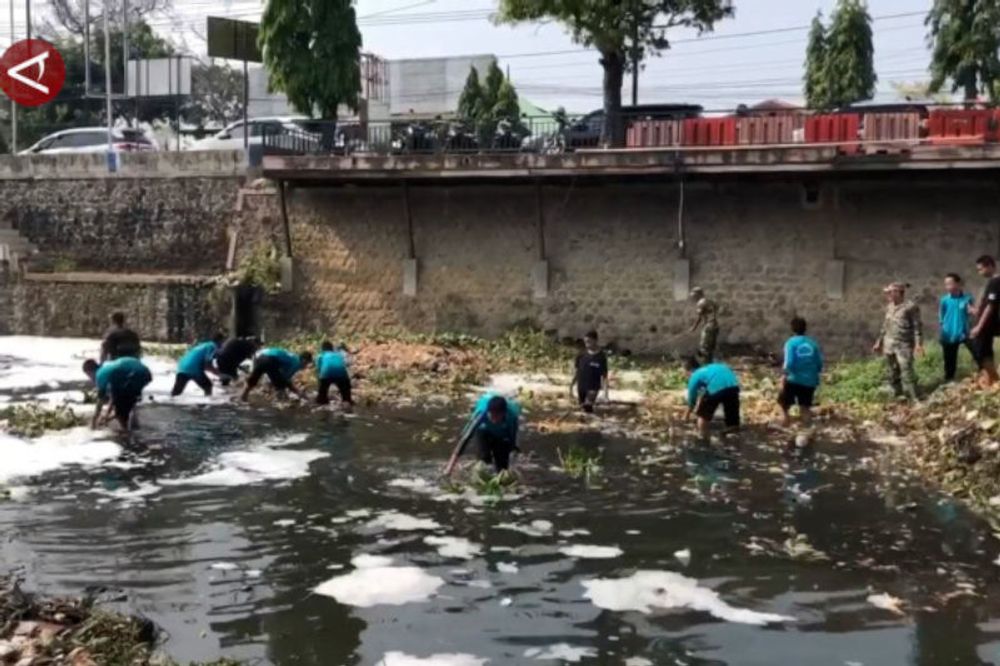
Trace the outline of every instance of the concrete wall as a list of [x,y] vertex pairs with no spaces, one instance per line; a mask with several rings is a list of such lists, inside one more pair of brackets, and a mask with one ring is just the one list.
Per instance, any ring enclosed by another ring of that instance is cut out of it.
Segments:
[[86,155],[44,156],[0,159],[0,228],[15,229],[41,251],[31,262],[36,269],[87,270],[103,271],[116,270],[180,273],[218,273],[224,266],[228,243],[227,232],[243,175],[235,169],[237,153],[164,153],[124,156],[121,174],[108,174],[102,156]]
[[[383,330],[390,327],[427,331],[459,330],[489,335],[526,322],[562,336],[577,336],[590,327],[638,351],[684,351],[694,342],[684,331],[694,315],[689,302],[674,300],[675,272],[679,265],[677,217],[678,189],[674,184],[598,184],[593,181],[544,187],[545,242],[550,286],[545,298],[534,298],[532,274],[540,255],[534,185],[483,186],[465,185],[411,187],[411,209],[419,274],[417,296],[403,296],[403,261],[409,250],[401,187],[298,189],[289,196],[298,282],[278,321],[292,329]],[[803,205],[803,181],[788,179],[689,183],[685,193],[685,225],[691,285],[702,285],[721,305],[724,343],[778,345],[786,337],[787,321],[794,313],[803,315],[832,352],[865,353],[880,323],[883,283],[899,279],[913,283],[933,335],[940,275],[953,269],[972,276],[975,257],[998,249],[997,188],[988,178],[955,177],[947,179],[859,178],[825,182],[819,206]],[[274,195],[248,197],[241,243],[260,237],[281,243],[280,217]],[[828,271],[833,261],[844,262],[844,280],[829,284]]]
[[226,304],[210,298],[208,287],[191,284],[160,282],[131,283],[125,280],[78,282],[63,282],[56,275],[50,280],[36,279],[14,283],[0,281],[0,305],[7,304],[9,308],[0,322],[0,334],[13,333],[31,335],[100,337],[107,328],[109,314],[119,309],[127,313],[131,325],[147,340],[167,342],[189,342],[209,336],[223,323],[227,313]]

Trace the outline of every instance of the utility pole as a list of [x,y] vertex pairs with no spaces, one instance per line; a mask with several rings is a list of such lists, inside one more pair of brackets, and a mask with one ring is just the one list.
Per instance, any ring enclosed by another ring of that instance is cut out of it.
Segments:
[[31,0],[25,0],[26,12],[26,39],[30,40],[32,37],[31,5]]
[[639,65],[639,49],[638,45],[639,35],[639,20],[637,15],[633,24],[632,43],[631,61],[632,75],[632,106],[638,106],[638,87]]
[[[10,102],[11,108],[11,153],[12,155],[17,153],[18,126],[17,121],[17,105],[11,98]],[[15,9],[14,11],[15,0],[10,0],[10,36],[11,44],[15,43]]]
[[110,168],[110,160],[114,158],[111,154],[113,144],[112,139],[112,131],[113,119],[111,77],[111,63],[110,56],[111,52],[110,41],[109,14],[108,0],[104,0],[103,22],[105,61],[105,88],[107,123],[107,144],[109,166]]
[[127,103],[127,97],[129,93],[129,50],[128,31],[129,27],[128,18],[128,0],[123,0],[122,5],[122,18],[123,22],[122,26],[123,48],[123,98],[124,102],[123,107],[125,109],[124,114],[126,118],[126,122],[128,122]]

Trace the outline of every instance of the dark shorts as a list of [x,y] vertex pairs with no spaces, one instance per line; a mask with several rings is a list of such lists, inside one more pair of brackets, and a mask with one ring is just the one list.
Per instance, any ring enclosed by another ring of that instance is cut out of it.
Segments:
[[349,404],[353,404],[352,397],[352,386],[349,376],[345,375],[337,375],[327,378],[321,378],[319,381],[319,388],[317,396],[317,403],[322,405],[329,404],[329,390],[331,386],[336,386],[339,392],[342,402]]
[[252,389],[258,384],[261,378],[266,374],[273,388],[277,390],[285,390],[291,388],[291,384],[285,377],[282,371],[280,362],[277,358],[270,356],[260,356],[255,359],[251,373],[247,380],[247,387]]
[[780,405],[786,410],[797,404],[801,407],[808,408],[813,407],[816,388],[790,382],[786,382],[782,391],[780,392],[778,400]]
[[479,459],[486,464],[492,464],[497,472],[508,470],[511,453],[516,449],[510,442],[494,435],[486,431],[481,430],[476,433],[475,437],[479,454]]
[[116,418],[124,430],[128,429],[130,417],[134,409],[141,399],[141,391],[139,392],[121,392],[117,394],[112,394],[111,401]]
[[709,421],[713,418],[720,405],[723,407],[726,427],[738,427],[740,423],[740,390],[737,386],[711,394],[705,394],[701,399],[696,411],[696,415]]
[[212,395],[212,382],[205,373],[195,376],[182,373],[177,373],[174,386],[171,393],[173,397],[181,395],[189,382],[193,382],[197,385],[204,391],[205,395]]
[[596,402],[600,390],[600,386],[578,385],[577,392],[578,401],[584,411],[589,413],[594,411],[594,405]]
[[976,337],[971,340],[973,353],[976,361],[982,367],[985,362],[990,362],[994,360],[994,346],[995,334],[992,332],[985,332]]

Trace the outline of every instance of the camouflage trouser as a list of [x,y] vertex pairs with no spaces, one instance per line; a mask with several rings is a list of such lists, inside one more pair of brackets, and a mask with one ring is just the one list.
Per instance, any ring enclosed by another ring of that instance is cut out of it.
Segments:
[[713,361],[718,338],[719,330],[717,326],[707,325],[701,331],[698,352],[698,358],[703,363],[707,363]]
[[917,400],[917,379],[914,364],[914,351],[910,348],[900,348],[885,353],[887,376],[888,382],[896,397],[905,397],[913,400]]

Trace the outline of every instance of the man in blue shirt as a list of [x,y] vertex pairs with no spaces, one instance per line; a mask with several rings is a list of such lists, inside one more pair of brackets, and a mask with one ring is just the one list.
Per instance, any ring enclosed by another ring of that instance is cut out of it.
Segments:
[[946,293],[940,298],[939,313],[940,340],[942,348],[945,370],[945,381],[953,381],[956,375],[959,348],[964,345],[976,359],[975,350],[969,338],[970,328],[970,317],[975,311],[975,300],[971,295],[964,292],[962,279],[957,273],[948,273],[944,281]]
[[519,450],[517,440],[521,408],[513,399],[491,393],[487,393],[479,398],[444,471],[445,476],[451,474],[470,440],[475,436],[481,461],[486,464],[492,464],[497,473],[509,470],[511,452]]
[[172,397],[176,397],[182,394],[189,382],[194,381],[203,391],[206,396],[211,396],[213,387],[212,383],[206,373],[218,374],[213,365],[213,360],[225,338],[223,334],[218,334],[211,340],[197,344],[182,356],[178,363],[175,383],[171,393]]
[[111,404],[111,410],[107,415],[106,420],[112,416],[116,417],[123,430],[127,432],[136,427],[134,409],[141,399],[142,390],[152,381],[152,376],[148,368],[135,357],[123,357],[112,361],[108,361],[101,365],[92,359],[87,360],[83,365],[83,371],[97,387],[97,406],[91,424],[92,428],[97,428],[105,405]]
[[691,358],[685,363],[688,376],[687,401],[689,409],[688,416],[697,415],[699,434],[702,440],[709,440],[709,425],[720,405],[723,407],[726,426],[728,430],[738,429],[740,425],[740,390],[738,378],[725,363],[712,363],[701,367],[697,359]]
[[788,426],[791,421],[789,411],[794,405],[798,405],[802,424],[807,427],[811,421],[811,411],[814,401],[815,392],[820,382],[820,376],[823,369],[824,361],[820,346],[813,338],[806,336],[807,326],[806,320],[800,317],[794,317],[791,322],[793,336],[785,343],[782,387],[779,397],[779,403],[784,414],[784,425]]
[[297,354],[292,353],[284,349],[274,347],[261,350],[255,358],[252,370],[241,397],[243,401],[248,400],[250,392],[256,387],[262,377],[266,374],[274,390],[281,392],[289,390],[301,399],[305,399],[304,393],[295,387],[292,380],[299,371],[308,367],[312,362],[312,354],[307,351]]
[[336,386],[340,394],[342,402],[349,407],[353,405],[351,380],[348,372],[349,360],[344,349],[335,350],[332,344],[328,341],[324,341],[321,346],[321,351],[316,361],[316,369],[319,386],[316,404],[325,405],[330,404],[329,391],[331,385]]

